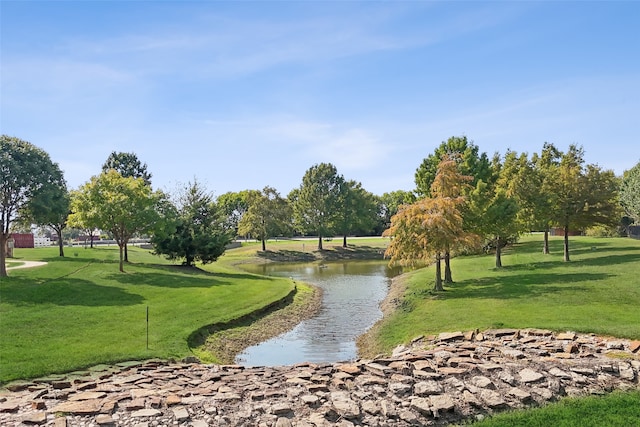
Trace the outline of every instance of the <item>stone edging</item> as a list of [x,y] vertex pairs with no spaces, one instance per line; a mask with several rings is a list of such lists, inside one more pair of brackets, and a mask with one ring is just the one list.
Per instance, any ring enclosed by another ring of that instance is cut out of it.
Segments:
[[445,333],[435,337],[417,339],[409,346],[399,346],[391,357],[332,364],[303,364],[287,367],[261,367],[249,368],[233,365],[210,365],[156,361],[139,362],[99,368],[83,376],[70,375],[11,384],[0,395],[0,425],[11,427],[27,424],[48,425],[58,427],[87,426],[262,426],[266,427],[377,426],[445,425],[473,417],[478,418],[503,410],[543,404],[562,397],[604,393],[617,389],[639,389],[640,342],[571,333],[553,333],[544,329],[498,330]]

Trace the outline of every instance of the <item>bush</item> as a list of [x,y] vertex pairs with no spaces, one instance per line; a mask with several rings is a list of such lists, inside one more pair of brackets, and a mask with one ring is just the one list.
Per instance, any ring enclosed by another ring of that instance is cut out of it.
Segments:
[[620,227],[616,226],[611,226],[598,225],[586,229],[586,236],[593,237],[621,237],[625,235],[621,233]]

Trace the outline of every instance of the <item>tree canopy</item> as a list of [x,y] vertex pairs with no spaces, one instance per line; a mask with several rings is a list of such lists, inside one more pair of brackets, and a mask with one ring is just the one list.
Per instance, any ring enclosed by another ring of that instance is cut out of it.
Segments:
[[411,204],[416,201],[415,193],[410,191],[396,190],[397,191],[387,192],[378,197],[378,212],[380,232],[381,232],[390,227],[392,217],[398,212],[398,208],[402,205]]
[[113,151],[108,157],[102,167],[102,171],[106,173],[109,169],[113,169],[120,173],[124,177],[142,178],[146,185],[151,185],[152,174],[147,171],[147,165],[139,160],[135,153],[123,152],[117,152]]
[[[56,233],[59,250],[59,256],[64,257],[64,243],[62,234],[67,225],[68,217],[70,213],[70,195],[61,171],[56,173],[57,178],[46,185],[28,202],[27,217],[32,223],[42,226],[48,227]],[[57,169],[57,165],[54,165]]]
[[52,161],[46,152],[30,143],[21,139],[3,134],[0,138],[0,181],[2,185],[0,189],[0,277],[6,277],[6,244],[10,234],[12,223],[21,215],[28,214],[29,202],[40,196],[44,197],[43,192],[50,190],[54,185],[63,181],[62,174],[57,164]]
[[472,142],[468,140],[466,136],[457,137],[452,135],[447,141],[443,141],[435,150],[424,159],[418,168],[415,173],[416,193],[422,197],[427,197],[431,195],[431,186],[438,171],[438,165],[443,158],[450,155],[459,155],[458,166],[459,172],[464,175],[472,177],[471,186],[474,188],[478,181],[491,182],[491,177],[490,160],[486,153],[479,153],[479,147]]
[[343,182],[340,197],[340,204],[339,213],[336,222],[336,231],[340,233],[343,237],[343,247],[347,248],[347,236],[352,233],[358,231],[365,233],[370,232],[375,225],[378,207],[374,195],[365,190],[360,182],[351,180]]
[[620,202],[625,211],[626,215],[633,219],[636,224],[640,224],[640,161],[632,168],[624,172],[620,187]]
[[137,233],[141,233],[151,230],[159,218],[157,210],[157,204],[160,197],[159,193],[153,193],[149,185],[141,178],[125,177],[113,169],[109,170],[91,178],[89,182],[80,187],[79,192],[84,193],[79,199],[87,202],[85,204],[75,204],[73,208],[78,209],[71,214],[73,222],[80,222],[90,217],[100,229],[108,230],[112,234],[120,249],[120,272],[124,271],[124,249],[130,239]]
[[164,213],[163,220],[158,222],[163,226],[156,228],[152,241],[155,253],[165,255],[168,260],[182,260],[182,265],[191,266],[197,261],[206,264],[216,261],[225,251],[226,245],[232,241],[232,232],[224,227],[223,219],[211,195],[196,181],[187,185],[176,195],[174,204],[165,203],[160,206]]
[[340,214],[341,204],[341,194],[344,178],[338,174],[335,166],[327,163],[320,163],[309,168],[303,177],[301,186],[290,193],[289,198],[292,203],[295,224],[302,232],[318,234],[318,250],[322,250],[322,238],[334,232],[336,224]]
[[237,192],[227,192],[216,198],[216,203],[220,212],[224,219],[225,228],[232,230],[238,235],[243,235],[238,230],[242,218],[249,208],[251,199],[260,195],[260,191],[256,190],[244,190]]
[[618,184],[612,171],[604,171],[596,165],[584,165],[584,149],[575,145],[570,145],[568,150],[562,156],[553,181],[553,190],[556,195],[557,209],[553,210],[555,223],[564,229],[564,261],[570,261],[569,250],[569,230],[581,229],[594,224],[610,224],[618,222]]
[[461,195],[461,189],[470,178],[458,172],[456,159],[452,156],[446,154],[439,164],[437,173],[431,186],[430,193],[434,197],[425,197],[410,205],[403,205],[398,209],[398,213],[392,217],[390,228],[384,231],[383,235],[392,238],[384,256],[390,257],[390,264],[414,266],[428,264],[435,260],[436,270],[434,290],[443,291],[441,269],[441,259],[444,254],[457,248],[477,246],[477,235],[467,232],[464,228],[461,208],[465,201],[465,197]]
[[289,231],[291,223],[291,209],[287,200],[281,197],[279,193],[274,188],[267,186],[261,192],[253,193],[249,199],[249,208],[243,216],[239,223],[238,231],[240,235],[249,235],[260,240],[262,245],[262,250],[266,251],[266,241],[270,238],[285,234]]

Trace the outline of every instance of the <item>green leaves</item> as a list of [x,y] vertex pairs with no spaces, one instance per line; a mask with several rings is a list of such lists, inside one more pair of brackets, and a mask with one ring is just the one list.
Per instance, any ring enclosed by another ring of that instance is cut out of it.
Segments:
[[39,218],[45,214],[46,206],[44,200],[50,198],[53,192],[65,182],[57,164],[53,163],[47,153],[30,143],[17,138],[6,135],[0,135],[0,181],[2,185],[0,189],[0,277],[6,276],[5,257],[5,244],[12,224],[19,214],[29,219],[36,211]]
[[293,204],[294,220],[299,229],[304,232],[316,232],[319,237],[318,249],[322,249],[322,237],[327,235],[333,231],[339,218],[341,206],[341,194],[344,178],[338,174],[335,165],[322,163],[313,166],[304,174],[301,186],[294,193],[295,198],[290,197]]
[[123,271],[123,250],[132,236],[136,233],[142,233],[152,230],[159,218],[157,206],[161,198],[161,193],[154,193],[142,178],[124,177],[114,169],[109,169],[108,171],[93,177],[74,194],[72,206],[74,210],[69,220],[74,224],[81,224],[88,228],[94,226],[111,232],[121,249],[120,271]]
[[634,167],[629,170],[624,172],[620,187],[620,202],[627,215],[632,218],[635,222],[640,224],[640,161]]
[[164,199],[161,205],[164,213],[163,219],[159,222],[163,227],[156,227],[157,231],[152,240],[155,247],[155,253],[164,255],[171,260],[183,260],[184,265],[191,266],[197,260],[204,264],[216,261],[224,252],[227,244],[232,240],[231,233],[225,228],[219,211],[211,195],[196,181],[187,185],[176,198],[177,206],[171,205],[169,201]]

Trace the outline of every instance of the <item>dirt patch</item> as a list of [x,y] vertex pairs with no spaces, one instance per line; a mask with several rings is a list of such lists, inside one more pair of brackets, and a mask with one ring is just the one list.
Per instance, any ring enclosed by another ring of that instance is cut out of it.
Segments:
[[214,327],[209,329],[210,335],[204,340],[204,344],[193,351],[203,361],[227,364],[233,364],[236,356],[246,348],[277,336],[290,330],[299,323],[311,317],[320,309],[322,300],[322,292],[320,288],[305,284],[299,284],[298,289],[291,301],[286,302],[278,307],[274,307],[268,314],[260,313],[222,327]]

